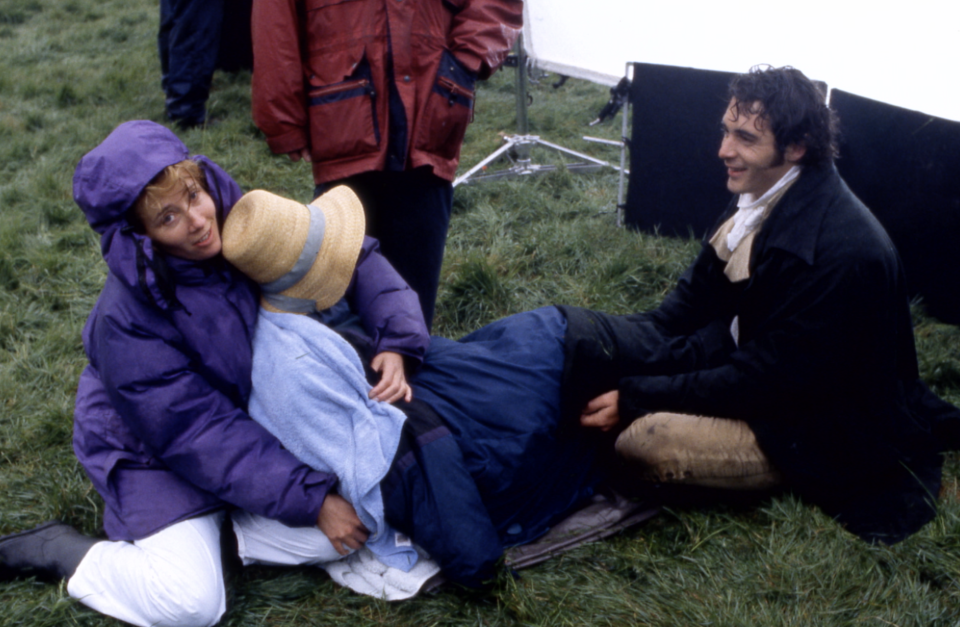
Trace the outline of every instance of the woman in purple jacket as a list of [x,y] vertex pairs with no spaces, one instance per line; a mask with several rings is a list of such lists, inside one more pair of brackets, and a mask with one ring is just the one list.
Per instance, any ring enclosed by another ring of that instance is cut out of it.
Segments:
[[[302,464],[246,413],[251,384],[251,340],[258,307],[258,289],[221,256],[220,226],[241,193],[238,185],[219,167],[204,156],[193,156],[170,130],[149,121],[123,123],[79,162],[74,179],[74,198],[101,239],[101,248],[110,273],[82,335],[89,362],[80,379],[75,410],[74,450],[104,502],[104,526],[109,540],[92,539],[57,521],[0,539],[0,576],[43,575],[66,579],[69,594],[96,610],[137,625],[215,625],[226,608],[219,539],[226,509],[245,510],[248,527],[233,523],[244,562],[270,561],[272,548],[322,531],[333,543],[357,549],[367,536],[352,506],[333,491],[337,478]],[[369,334],[376,337],[374,366],[383,377],[370,395],[388,402],[410,396],[403,370],[403,360],[421,361],[429,339],[412,289],[385,289],[376,309],[359,313]],[[374,240],[365,240],[356,272],[377,278],[385,271]],[[281,522],[291,537],[256,535],[257,520]]]

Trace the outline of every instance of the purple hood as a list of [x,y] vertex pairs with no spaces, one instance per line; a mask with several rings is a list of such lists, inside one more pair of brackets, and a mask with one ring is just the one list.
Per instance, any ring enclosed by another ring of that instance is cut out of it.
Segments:
[[126,224],[126,214],[147,184],[165,168],[188,158],[190,152],[172,131],[161,125],[146,120],[137,120],[121,124],[99,145],[83,157],[77,166],[73,181],[74,199],[84,212],[89,223],[96,232],[104,235]]
[[[124,283],[162,308],[170,307],[174,298],[171,288],[157,278],[164,275],[150,238],[134,232],[128,217],[128,212],[144,188],[166,167],[190,158],[197,162],[205,173],[211,196],[217,205],[221,224],[225,214],[224,207],[231,207],[241,194],[239,187],[221,168],[204,156],[191,156],[186,146],[170,129],[145,119],[122,123],[99,145],[84,156],[77,166],[73,180],[74,199],[85,215],[92,228],[101,235],[101,252],[110,270]],[[167,258],[166,264],[183,265],[183,261]]]

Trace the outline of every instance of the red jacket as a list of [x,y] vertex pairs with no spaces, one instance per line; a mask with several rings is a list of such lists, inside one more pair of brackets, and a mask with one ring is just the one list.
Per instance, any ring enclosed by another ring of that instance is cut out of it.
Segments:
[[309,147],[312,156],[314,179],[319,184],[367,171],[383,169],[387,155],[389,128],[388,61],[392,54],[393,76],[407,119],[407,168],[430,166],[438,177],[454,180],[461,143],[472,112],[475,78],[487,78],[505,59],[522,27],[522,1],[510,0],[255,0],[253,8],[254,73],[253,80],[253,117],[274,153],[290,153]]

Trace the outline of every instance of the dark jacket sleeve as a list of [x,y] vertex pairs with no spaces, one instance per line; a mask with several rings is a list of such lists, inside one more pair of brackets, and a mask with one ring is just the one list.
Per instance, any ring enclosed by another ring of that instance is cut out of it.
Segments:
[[413,360],[418,364],[422,362],[430,341],[417,294],[409,286],[380,252],[378,240],[370,237],[365,237],[352,282],[347,292],[346,297],[353,310],[360,317],[361,322],[372,341],[375,354],[386,351],[396,352]]
[[252,80],[252,113],[255,124],[264,132],[269,148],[276,154],[285,154],[308,147],[308,116],[301,54],[302,28],[296,0],[254,0],[252,11],[252,39],[254,51],[254,70]]
[[450,3],[461,7],[454,18],[449,36],[449,49],[465,67],[475,73],[482,79],[486,79],[495,72],[507,57],[521,31],[523,16],[523,3],[519,0],[458,0]]
[[[753,290],[764,297],[753,305],[764,313],[755,320],[741,320],[741,343],[723,364],[673,375],[626,377],[619,382],[621,415],[634,417],[650,411],[666,410],[702,415],[745,419],[752,422],[770,420],[784,403],[801,403],[808,397],[850,398],[850,394],[841,391],[856,385],[858,362],[869,355],[869,330],[881,326],[871,323],[884,313],[872,295],[882,292],[887,270],[868,259],[842,255],[821,259],[818,269],[783,251],[771,250],[750,280],[763,282]],[[716,277],[718,264],[702,259],[697,261],[688,278],[652,317],[657,320],[662,313],[665,325],[670,314],[677,314],[671,331],[685,332],[684,324],[702,322],[703,311],[728,323],[734,313],[709,302],[734,302],[721,293],[730,283]]]
[[336,481],[335,476],[315,471],[299,461],[233,401],[206,380],[190,357],[178,350],[168,338],[153,334],[149,324],[133,325],[105,316],[101,321],[96,340],[98,354],[112,356],[99,366],[99,370],[111,402],[131,430],[145,445],[150,453],[187,481],[229,503],[291,526],[314,526],[326,494]]
[[[564,425],[578,417],[591,399],[617,388],[622,380],[629,377],[672,374],[705,368],[725,360],[734,347],[728,323],[714,323],[689,335],[677,333],[654,323],[649,314],[615,315],[569,306],[559,306],[567,321],[567,329],[564,340],[565,359],[562,390],[563,396]],[[633,414],[631,420],[641,414]]]

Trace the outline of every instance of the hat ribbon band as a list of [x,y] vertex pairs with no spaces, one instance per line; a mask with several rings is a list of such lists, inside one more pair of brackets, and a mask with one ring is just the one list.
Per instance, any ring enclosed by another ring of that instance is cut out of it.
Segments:
[[292,297],[281,294],[271,294],[263,292],[262,299],[280,311],[289,313],[306,314],[315,313],[317,304],[315,300]]
[[325,215],[319,208],[313,205],[306,205],[310,212],[310,220],[307,237],[302,250],[294,266],[285,274],[272,282],[261,284],[261,290],[264,295],[279,294],[297,284],[311,269],[322,246],[325,230]]

